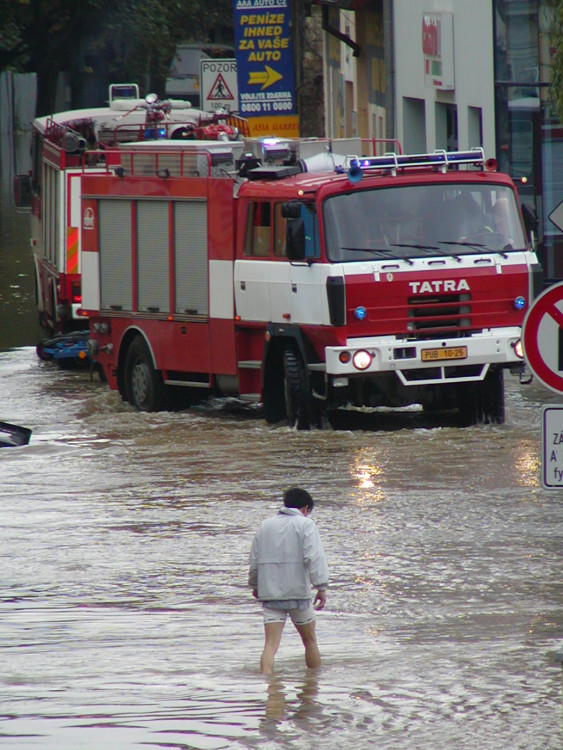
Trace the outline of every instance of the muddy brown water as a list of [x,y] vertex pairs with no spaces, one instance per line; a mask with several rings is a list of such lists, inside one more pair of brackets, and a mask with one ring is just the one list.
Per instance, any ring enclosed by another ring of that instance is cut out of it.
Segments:
[[[426,421],[416,410],[349,418],[339,430],[301,432],[265,425],[258,411],[227,399],[177,413],[139,414],[84,371],[63,371],[37,360],[33,345],[38,334],[33,309],[27,218],[13,213],[4,192],[0,216],[0,419],[33,429],[28,447],[0,449],[0,745],[15,749],[221,748],[395,750],[473,749],[556,750],[562,746],[561,670],[554,657],[563,646],[562,493],[540,489],[541,404],[562,401],[535,383],[525,388],[507,376],[507,422],[503,426],[466,428]],[[317,674],[304,669],[300,640],[289,627],[283,637],[273,680],[258,675],[262,637],[261,614],[246,585],[248,551],[257,524],[278,507],[283,489],[292,483],[308,487],[317,502],[313,516],[323,537],[331,570],[328,604],[317,620],[323,666]]]

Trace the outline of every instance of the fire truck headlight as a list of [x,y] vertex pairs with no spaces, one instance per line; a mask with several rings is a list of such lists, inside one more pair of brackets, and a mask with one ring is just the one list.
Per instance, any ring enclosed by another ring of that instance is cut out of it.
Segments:
[[523,310],[526,305],[526,301],[524,297],[523,296],[519,296],[515,298],[513,303],[515,308],[518,310]]
[[358,320],[362,321],[366,318],[367,314],[367,312],[366,308],[362,306],[358,306],[354,311],[354,315]]
[[353,363],[357,370],[364,370],[368,368],[373,360],[373,356],[365,350],[359,350],[354,354],[353,359]]
[[524,358],[524,354],[523,347],[521,339],[518,339],[518,340],[512,343],[513,348],[516,355],[518,357],[522,359]]
[[90,356],[91,357],[95,356],[98,352],[98,344],[97,340],[93,339],[88,339],[87,344],[87,346],[88,352]]

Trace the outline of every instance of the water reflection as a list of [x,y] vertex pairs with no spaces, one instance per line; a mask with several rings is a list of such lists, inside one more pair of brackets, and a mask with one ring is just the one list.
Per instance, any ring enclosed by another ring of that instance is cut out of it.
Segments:
[[269,678],[268,682],[263,729],[266,729],[270,722],[277,723],[287,721],[313,721],[317,722],[323,718],[323,708],[321,703],[318,699],[320,671],[315,670],[307,670],[301,681],[294,682],[287,680],[280,676],[274,675]]
[[28,344],[35,345],[44,335],[39,326],[35,309],[35,289],[33,260],[30,245],[30,212],[17,212],[15,205],[13,187],[13,178],[16,173],[27,173],[30,168],[30,133],[24,133],[11,137],[6,133],[0,133],[0,147],[1,151],[0,164],[0,351]]

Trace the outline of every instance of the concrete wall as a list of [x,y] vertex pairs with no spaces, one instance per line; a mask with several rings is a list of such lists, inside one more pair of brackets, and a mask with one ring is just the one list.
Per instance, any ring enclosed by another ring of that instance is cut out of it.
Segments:
[[[493,45],[493,16],[491,0],[394,0],[393,28],[394,32],[395,115],[396,134],[406,152],[432,151],[436,148],[452,148],[453,140],[448,141],[447,134],[452,132],[452,119],[457,113],[457,148],[462,149],[483,145],[486,157],[495,156],[494,70]],[[425,58],[422,41],[423,14],[435,13],[452,13],[453,21],[453,46],[454,88],[446,91],[435,86],[425,77]]]
[[18,132],[31,129],[31,123],[35,117],[36,97],[36,73],[21,74],[10,71],[5,71],[0,74],[0,132]]

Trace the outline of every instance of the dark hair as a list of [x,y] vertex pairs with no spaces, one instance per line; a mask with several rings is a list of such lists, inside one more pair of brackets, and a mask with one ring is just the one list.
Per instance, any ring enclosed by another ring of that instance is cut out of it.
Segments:
[[309,512],[313,510],[314,502],[310,494],[306,490],[296,487],[294,487],[287,490],[284,494],[284,507],[300,509],[308,506]]

